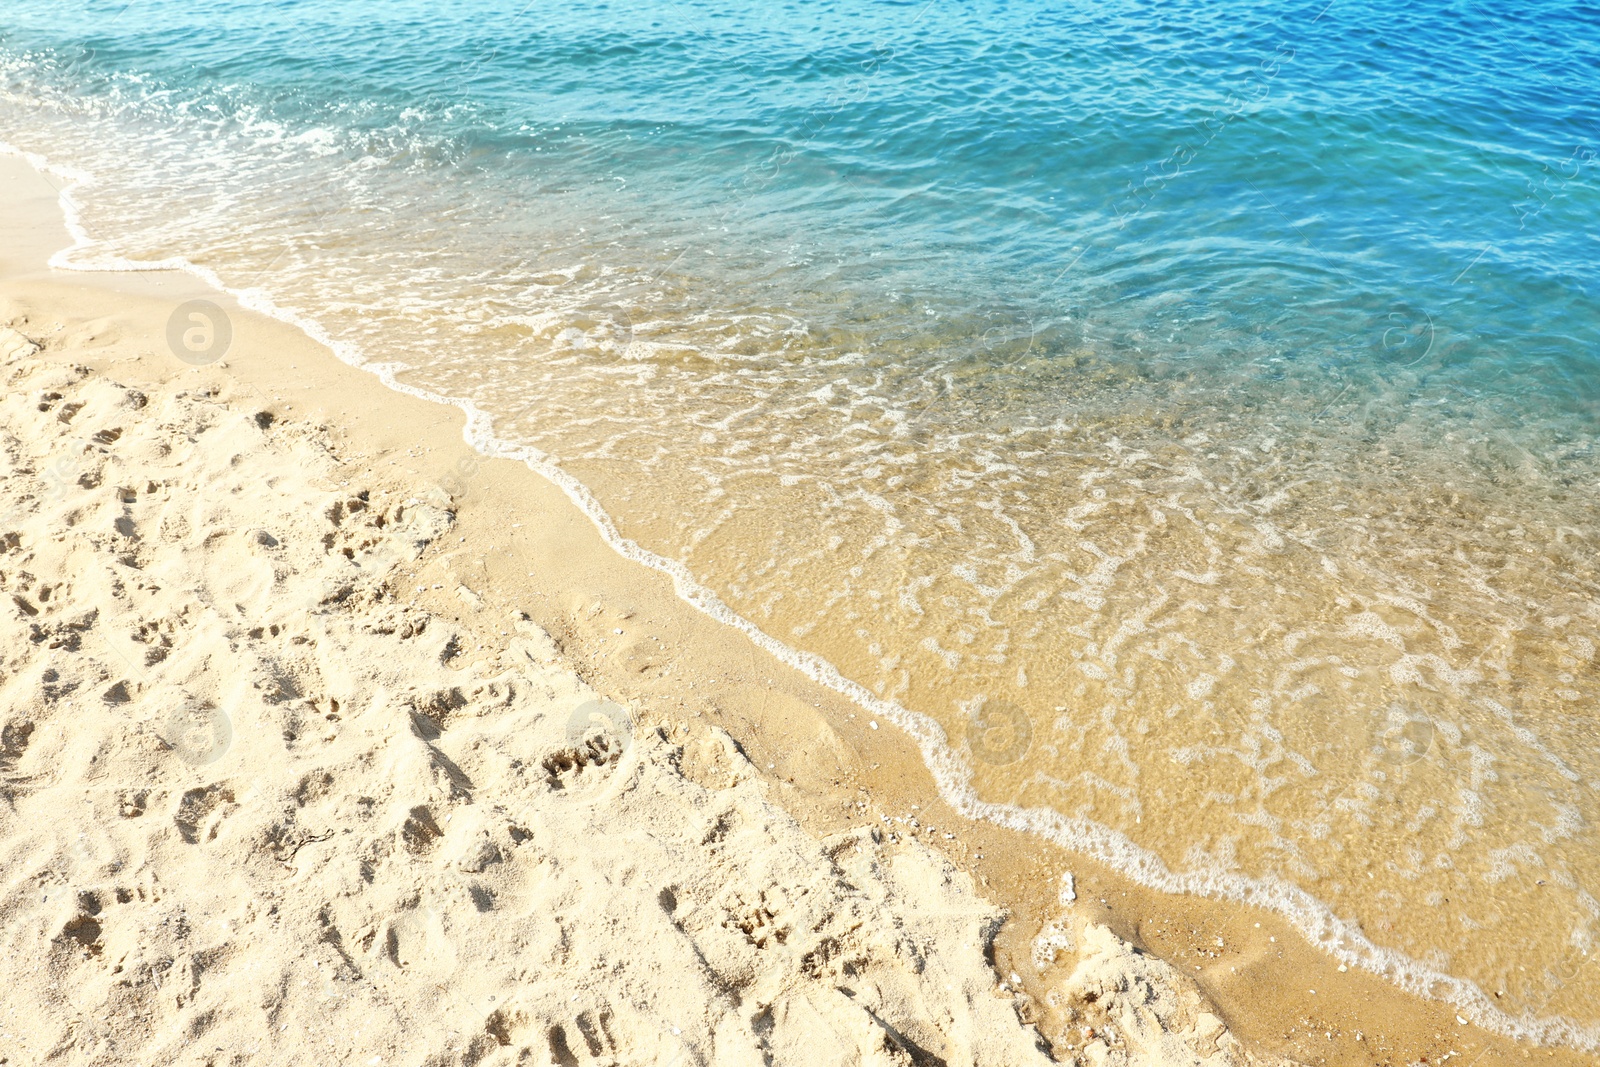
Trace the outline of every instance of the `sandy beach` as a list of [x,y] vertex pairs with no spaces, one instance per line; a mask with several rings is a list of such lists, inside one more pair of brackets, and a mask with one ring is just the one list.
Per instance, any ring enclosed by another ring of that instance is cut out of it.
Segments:
[[[254,314],[182,272],[91,274],[49,269],[48,256],[68,243],[53,181],[10,156],[0,159],[0,438],[8,455],[0,493],[1,656],[0,858],[5,997],[0,1063],[697,1064],[1197,1065],[1590,1062],[1574,1052],[1521,1046],[1315,950],[1279,917],[1236,905],[1164,896],[1043,841],[961,817],[942,802],[911,741],[684,603],[664,576],[617,556],[561,491],[521,464],[478,456],[461,439],[462,413],[388,390],[288,325]],[[197,363],[174,355],[169,324],[193,300],[219,308],[232,334],[225,352]]]

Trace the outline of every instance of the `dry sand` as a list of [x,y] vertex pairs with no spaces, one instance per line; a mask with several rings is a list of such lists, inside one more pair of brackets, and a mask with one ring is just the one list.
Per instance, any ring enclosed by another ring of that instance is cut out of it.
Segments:
[[558,492],[518,464],[479,460],[460,444],[460,414],[386,391],[286,326],[226,306],[236,337],[223,363],[189,368],[166,351],[165,318],[204,288],[183,274],[105,276],[46,272],[42,261],[65,240],[51,187],[9,160],[0,173],[0,372],[7,380],[0,412],[0,605],[0,935],[4,940],[3,1063],[1019,1063],[1166,1064],[1316,1063],[1519,1062],[1530,1051],[1459,1025],[1443,1007],[1402,997],[1371,976],[1340,974],[1269,915],[1147,893],[1092,864],[1010,832],[965,822],[938,802],[911,746],[675,599],[664,579],[614,556]]

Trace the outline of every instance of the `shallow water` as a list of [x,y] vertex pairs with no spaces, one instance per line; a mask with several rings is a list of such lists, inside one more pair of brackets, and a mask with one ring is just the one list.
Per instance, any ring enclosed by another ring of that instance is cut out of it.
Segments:
[[1262,899],[1347,956],[1456,1003],[1487,1024],[1593,1047],[1600,1038],[1600,972],[1586,971],[1600,927],[1600,726],[1597,721],[1600,260],[1600,11],[1566,5],[1480,5],[1425,12],[1322,1],[1273,13],[1233,4],[1111,4],[1065,13],[1048,4],[455,5],[89,3],[13,2],[0,20],[0,140],[94,175],[74,193],[89,238],[76,263],[181,259],[320,325],[348,357],[387,366],[398,385],[469,401],[493,421],[484,446],[533,446],[589,488],[625,537],[687,570],[740,616],[886,700],[936,720],[975,793],[1160,885]]

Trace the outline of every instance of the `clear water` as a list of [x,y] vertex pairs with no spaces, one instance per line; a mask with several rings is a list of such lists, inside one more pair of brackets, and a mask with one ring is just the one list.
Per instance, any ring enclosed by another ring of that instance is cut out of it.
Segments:
[[1248,897],[1285,911],[1327,947],[1502,1029],[1593,1048],[1600,1044],[1600,832],[1600,506],[1600,8],[1571,4],[1390,5],[1326,0],[1274,10],[1234,3],[706,3],[239,3],[10,0],[0,18],[0,140],[93,175],[75,194],[88,238],[76,263],[181,260],[308,322],[403,387],[472,403],[485,448],[532,448],[589,491],[623,536],[686,572],[769,638],[823,661],[921,736],[944,785],[976,811],[1033,825],[1172,889]]

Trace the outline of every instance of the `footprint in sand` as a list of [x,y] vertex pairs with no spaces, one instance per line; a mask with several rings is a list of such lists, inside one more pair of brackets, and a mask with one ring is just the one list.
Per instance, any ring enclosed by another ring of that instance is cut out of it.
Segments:
[[600,699],[590,699],[579,704],[569,715],[563,735],[564,744],[544,756],[541,763],[552,791],[570,791],[609,776],[608,770],[620,764],[632,745],[634,724],[630,712],[620,704]]

